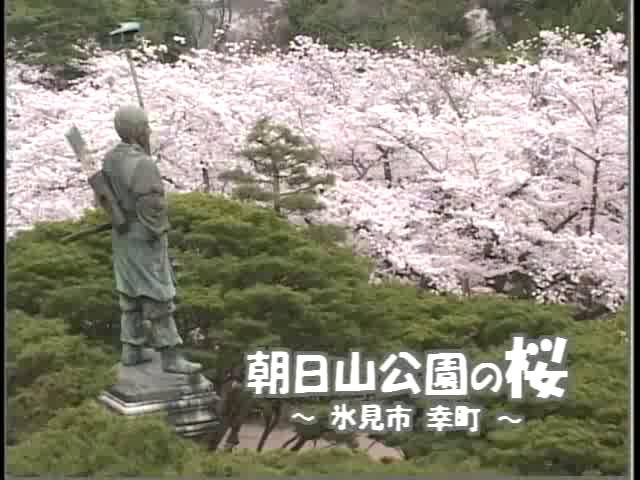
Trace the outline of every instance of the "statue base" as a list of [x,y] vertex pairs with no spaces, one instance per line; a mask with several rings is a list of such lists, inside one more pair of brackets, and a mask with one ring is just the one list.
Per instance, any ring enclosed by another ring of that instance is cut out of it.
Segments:
[[213,431],[221,424],[215,412],[220,399],[214,390],[213,384],[201,374],[185,375],[162,372],[160,354],[152,350],[147,350],[153,361],[129,367],[118,365],[118,382],[99,396],[99,400],[117,413],[128,416],[136,416],[163,412],[167,412],[167,420],[177,433],[186,437],[197,437]]

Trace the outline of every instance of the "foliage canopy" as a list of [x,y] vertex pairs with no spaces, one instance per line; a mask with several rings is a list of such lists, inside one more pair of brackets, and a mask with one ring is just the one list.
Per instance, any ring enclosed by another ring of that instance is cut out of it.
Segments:
[[318,161],[320,154],[317,148],[285,125],[275,123],[266,116],[257,121],[248,136],[242,154],[251,164],[256,174],[252,174],[236,169],[222,173],[220,179],[233,181],[237,184],[233,193],[236,198],[267,202],[272,205],[276,213],[281,214],[292,212],[307,212],[321,209],[322,205],[316,200],[315,189],[322,185],[331,185],[334,180],[333,175],[310,175],[307,168]]
[[[456,50],[461,48],[470,35],[464,19],[464,13],[469,9],[468,2],[460,1],[433,0],[289,0],[288,12],[292,35],[308,35],[317,38],[335,48],[345,48],[355,43],[383,49],[391,47],[398,37],[405,43],[410,43],[420,48],[438,46],[448,50]],[[545,0],[485,0],[476,3],[482,8],[486,8],[496,22],[498,31],[510,42],[528,39],[542,30],[569,26],[571,31],[590,34],[599,29],[603,31],[610,29],[617,32],[627,32],[627,2],[623,0],[577,0],[567,1]]]
[[[570,307],[488,297],[464,298],[432,295],[414,287],[392,283],[369,285],[370,264],[349,249],[281,219],[274,211],[201,193],[171,196],[172,253],[180,263],[177,321],[194,357],[204,362],[209,376],[219,378],[223,369],[240,362],[243,352],[262,345],[343,355],[352,348],[378,355],[388,351],[462,349],[473,361],[501,359],[513,334],[524,333],[530,337],[561,334],[569,338],[569,399],[540,403],[529,400],[514,405],[505,395],[472,397],[471,402],[486,408],[480,434],[448,433],[443,438],[421,431],[385,437],[383,443],[400,448],[409,460],[388,466],[365,461],[365,457],[343,452],[313,452],[295,456],[290,452],[214,454],[174,437],[157,418],[129,422],[105,412],[90,402],[111,381],[110,368],[115,362],[119,317],[113,296],[108,236],[86,238],[71,247],[59,244],[60,237],[80,227],[78,222],[51,222],[22,233],[8,243],[8,307],[15,312],[9,317],[9,402],[14,434],[8,462],[12,473],[140,474],[207,473],[238,475],[243,473],[287,474],[349,472],[412,473],[486,470],[527,474],[579,475],[589,471],[618,476],[627,470],[628,374],[625,311],[610,320],[573,321]],[[506,429],[490,420],[497,410],[526,416],[526,425]],[[97,224],[105,219],[91,210],[80,222]],[[135,459],[127,452],[139,452]]]
[[111,47],[108,34],[121,22],[130,21],[142,21],[145,38],[154,43],[171,43],[174,35],[181,34],[188,38],[189,23],[185,8],[189,0],[98,0],[87,2],[80,0],[18,0],[9,4],[6,18],[9,55],[23,63],[37,65],[44,71],[48,71],[63,79],[72,80],[83,75],[83,62],[89,59],[96,46]]

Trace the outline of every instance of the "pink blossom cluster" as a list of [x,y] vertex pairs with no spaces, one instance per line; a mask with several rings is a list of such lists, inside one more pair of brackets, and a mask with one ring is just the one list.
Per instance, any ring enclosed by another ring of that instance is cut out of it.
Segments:
[[[622,36],[606,31],[593,40],[559,30],[539,34],[539,55],[532,55],[530,42],[511,47],[512,61],[503,65],[479,60],[472,74],[454,58],[398,43],[394,52],[382,53],[360,46],[338,53],[305,37],[297,38],[288,52],[272,51],[253,52],[231,47],[223,53],[196,50],[172,65],[155,62],[153,54],[137,53],[137,73],[153,129],[152,148],[171,190],[188,191],[201,188],[204,167],[220,192],[228,189],[216,180],[216,173],[244,164],[238,153],[252,124],[264,114],[293,128],[321,148],[323,163],[316,168],[337,174],[337,185],[320,193],[327,208],[316,219],[352,227],[367,253],[385,261],[395,273],[422,276],[437,290],[459,291],[464,277],[485,280],[507,269],[525,271],[535,282],[535,296],[542,301],[565,302],[574,299],[577,285],[589,278],[592,299],[614,310],[627,296],[628,113],[627,49]],[[74,123],[82,131],[96,160],[118,140],[111,123],[116,107],[137,101],[125,57],[106,53],[94,57],[90,74],[67,91],[50,91],[37,84],[38,73],[26,66],[10,62],[7,69],[8,167],[8,229],[23,229],[39,221],[75,217],[90,205],[91,196],[83,172],[63,136]]]

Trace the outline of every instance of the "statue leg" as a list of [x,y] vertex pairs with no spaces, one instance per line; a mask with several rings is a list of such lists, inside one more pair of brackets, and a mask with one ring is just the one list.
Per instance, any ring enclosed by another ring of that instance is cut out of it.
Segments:
[[121,361],[124,366],[131,366],[150,361],[151,357],[144,354],[144,346],[146,342],[146,337],[143,325],[142,306],[139,300],[120,294],[121,322],[121,334],[122,350]]
[[193,374],[203,370],[200,364],[187,361],[182,355],[177,352],[177,347],[183,343],[176,327],[173,315],[175,308],[173,302],[159,302],[145,297],[142,302],[143,319],[151,325],[152,346],[161,352],[162,364],[163,370],[168,373],[185,374]]

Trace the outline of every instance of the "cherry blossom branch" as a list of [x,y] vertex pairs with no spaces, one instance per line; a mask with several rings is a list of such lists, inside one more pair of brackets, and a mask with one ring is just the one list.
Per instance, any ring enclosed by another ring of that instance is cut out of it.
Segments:
[[589,211],[589,207],[584,206],[574,211],[568,215],[554,226],[550,226],[543,218],[540,221],[551,233],[556,234],[562,230],[580,215],[586,211]]
[[386,134],[401,145],[411,151],[419,155],[431,169],[438,173],[442,173],[444,171],[437,167],[428,157],[424,152],[424,151],[417,146],[412,142],[406,138],[398,134],[396,134],[390,130],[379,124],[374,126],[374,127]]
[[[613,310],[625,299],[627,286],[627,234],[623,227],[628,189],[628,155],[620,146],[627,142],[627,73],[611,68],[606,57],[626,57],[626,46],[610,32],[602,35],[607,54],[558,40],[552,31],[539,38],[557,50],[543,49],[540,63],[521,59],[509,64],[496,64],[462,76],[451,62],[436,52],[402,46],[397,55],[357,49],[338,55],[308,38],[298,50],[260,54],[229,49],[223,53],[192,52],[172,66],[148,59],[139,69],[142,87],[156,92],[148,101],[161,138],[153,145],[166,181],[185,191],[214,188],[215,169],[229,170],[247,163],[235,157],[257,115],[268,114],[291,126],[298,124],[306,139],[313,138],[321,148],[325,167],[339,175],[335,187],[320,193],[326,210],[312,220],[345,223],[362,241],[362,249],[391,271],[438,291],[460,290],[455,268],[465,263],[484,274],[511,267],[530,280],[539,301],[562,302],[575,296],[572,279],[584,274],[596,279],[599,300]],[[106,53],[91,60],[89,75],[73,89],[60,92],[22,82],[19,64],[7,62],[8,126],[11,140],[7,152],[8,224],[27,229],[35,221],[64,218],[80,214],[88,202],[88,193],[74,187],[81,176],[58,133],[81,118],[99,152],[105,150],[112,134],[113,106],[130,98],[129,78],[124,60]],[[584,235],[572,228],[586,211],[594,235]],[[382,164],[388,183],[366,180],[369,170]],[[544,167],[534,170],[527,160],[525,150],[533,151]],[[97,88],[113,78],[110,96]],[[356,175],[340,176],[341,168],[354,169]],[[594,158],[603,161],[594,176]],[[571,102],[557,93],[557,85]],[[56,188],[72,180],[68,189]],[[399,167],[415,173],[406,176]],[[531,70],[540,74],[530,79]]]

